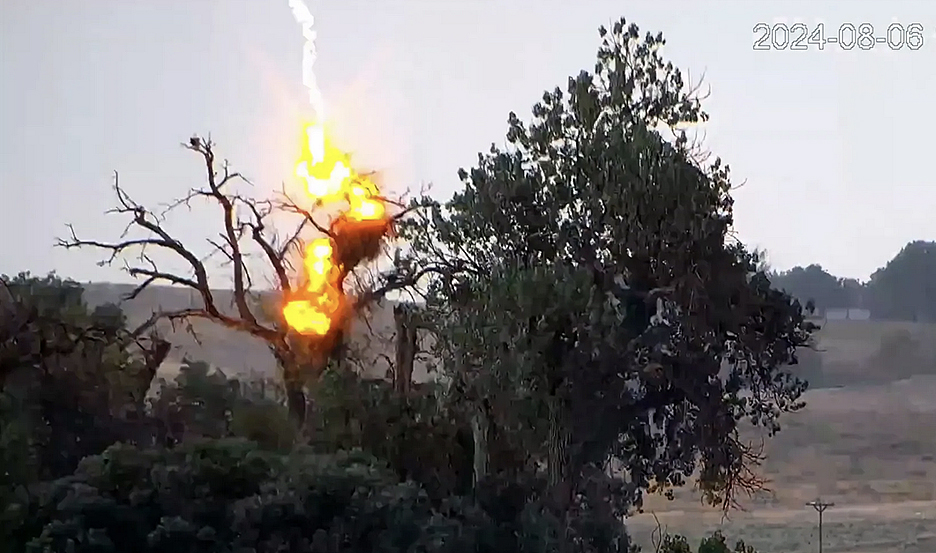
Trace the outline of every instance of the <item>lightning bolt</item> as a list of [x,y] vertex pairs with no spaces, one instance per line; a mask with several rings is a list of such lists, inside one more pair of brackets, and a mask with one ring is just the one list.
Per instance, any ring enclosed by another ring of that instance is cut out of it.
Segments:
[[390,229],[386,207],[377,187],[367,176],[356,173],[351,167],[349,157],[330,142],[325,132],[324,100],[314,72],[317,55],[315,21],[309,9],[302,0],[289,0],[288,4],[301,27],[304,40],[302,64],[302,81],[308,92],[315,120],[305,126],[305,141],[302,154],[296,168],[296,175],[302,179],[308,197],[318,205],[336,202],[348,205],[329,225],[329,236],[313,240],[306,248],[304,255],[305,284],[283,306],[283,315],[288,325],[301,334],[323,336],[328,334],[342,314],[346,303],[342,283],[346,275],[360,262],[372,260],[379,254],[381,241]]
[[294,18],[301,27],[304,41],[302,64],[302,83],[308,89],[309,100],[318,121],[324,121],[325,114],[324,109],[324,99],[316,78],[314,67],[317,57],[316,40],[317,34],[314,28],[315,19],[308,7],[302,0],[288,0],[288,4],[292,11]]

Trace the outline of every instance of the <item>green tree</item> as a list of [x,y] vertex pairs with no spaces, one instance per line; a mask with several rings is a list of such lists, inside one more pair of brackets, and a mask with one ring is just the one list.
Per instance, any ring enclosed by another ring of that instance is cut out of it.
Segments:
[[860,299],[856,292],[853,281],[847,281],[834,276],[817,264],[812,264],[804,268],[799,266],[788,270],[770,275],[770,279],[775,288],[782,290],[801,301],[804,305],[808,303],[814,305],[819,314],[824,314],[827,309],[857,307]]
[[401,480],[412,480],[421,484],[434,499],[467,492],[471,489],[470,440],[465,435],[465,423],[437,400],[437,385],[429,383],[417,386],[403,395],[395,384],[382,379],[364,379],[351,371],[327,370],[315,390],[313,398],[315,428],[313,444],[319,450],[330,453],[345,450],[359,449],[386,461]]
[[[104,306],[90,312],[83,300],[83,290],[76,282],[51,274],[41,278],[25,273],[12,277],[0,277],[0,466],[0,543],[4,543],[11,530],[21,522],[26,513],[20,507],[27,488],[40,480],[70,474],[84,456],[98,453],[117,440],[146,442],[151,435],[143,419],[143,399],[158,366],[168,350],[167,344],[157,339],[144,343],[125,329],[122,313],[114,306]],[[130,344],[144,347],[132,353]]]
[[[733,549],[729,546],[726,538],[721,532],[717,532],[712,535],[702,540],[699,545],[696,553],[757,553],[754,548],[746,544],[742,541],[738,541]],[[688,541],[685,537],[678,535],[665,535],[658,550],[661,553],[692,553],[692,549]]]
[[168,344],[155,338],[150,345],[155,347],[131,352],[131,346],[145,345],[124,328],[122,314],[113,306],[104,306],[92,312],[84,302],[81,285],[53,274],[38,278],[24,273],[11,278],[2,277],[10,308],[5,315],[0,357],[3,394],[21,408],[20,420],[29,427],[30,443],[38,456],[37,469],[41,477],[59,476],[71,472],[83,456],[100,452],[116,439],[136,439],[137,421],[142,420],[145,396],[159,365],[168,351]]
[[149,402],[149,408],[163,435],[162,443],[170,445],[195,440],[237,437],[249,439],[270,450],[289,449],[295,438],[295,426],[290,423],[286,407],[268,386],[268,382],[229,378],[219,370],[212,370],[207,363],[185,359],[178,374],[170,381],[159,379],[156,392]]
[[[807,344],[814,326],[804,320],[800,303],[772,288],[755,255],[730,239],[732,208],[728,166],[704,157],[686,136],[685,128],[708,120],[694,91],[684,81],[680,72],[661,57],[662,35],[640,35],[637,27],[620,20],[609,33],[604,27],[594,74],[583,71],[563,88],[544,93],[528,125],[510,113],[506,150],[492,146],[472,170],[459,172],[465,188],[418,222],[401,228],[415,252],[410,261],[431,277],[426,285],[427,305],[435,316],[438,349],[455,396],[473,406],[477,414],[475,448],[481,451],[491,430],[542,435],[545,449],[529,438],[530,467],[545,461],[553,504],[565,511],[582,492],[592,504],[606,505],[605,519],[613,520],[652,486],[678,486],[696,470],[711,501],[729,505],[736,489],[758,484],[749,469],[754,457],[738,437],[738,422],[745,418],[776,431],[779,414],[799,408],[804,385],[781,368],[796,361],[796,349]],[[629,470],[628,484],[603,478],[612,458]],[[488,471],[481,453],[475,471]],[[716,378],[726,364],[728,377]]]
[[33,491],[29,505],[30,516],[3,545],[20,552],[70,551],[76,553],[114,553],[132,551],[141,553],[254,551],[258,553],[338,553],[419,551],[429,553],[479,552],[577,553],[592,550],[566,542],[567,548],[543,536],[563,536],[558,523],[530,508],[507,514],[487,511],[470,497],[452,496],[433,504],[425,490],[412,482],[399,482],[395,474],[375,458],[358,452],[320,456],[303,447],[285,455],[262,450],[255,444],[236,439],[186,443],[174,449],[143,449],[117,444],[100,455],[86,458],[72,476],[54,481]]
[[882,268],[872,274],[868,287],[871,303],[871,309],[875,318],[921,322],[936,322],[936,242],[914,241],[909,243],[890,261]]

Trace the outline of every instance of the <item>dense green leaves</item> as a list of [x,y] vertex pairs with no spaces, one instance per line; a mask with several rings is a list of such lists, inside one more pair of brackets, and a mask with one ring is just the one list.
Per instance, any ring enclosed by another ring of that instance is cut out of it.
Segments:
[[10,296],[2,321],[0,344],[0,392],[7,404],[20,406],[15,424],[29,434],[29,445],[37,463],[35,469],[38,477],[59,476],[71,472],[82,457],[99,451],[117,439],[131,439],[133,425],[128,417],[141,414],[145,396],[155,372],[139,355],[132,354],[123,341],[123,314],[114,306],[103,306],[93,311],[84,303],[82,288],[73,281],[60,279],[53,274],[41,278],[22,273],[14,278],[3,278],[4,288]]
[[798,408],[804,384],[782,372],[813,331],[797,302],[770,287],[759,259],[731,240],[732,206],[728,166],[702,155],[684,131],[708,119],[697,96],[660,52],[662,36],[644,35],[622,21],[605,31],[594,73],[583,72],[541,98],[528,124],[512,113],[508,118],[507,149],[492,147],[471,170],[460,172],[464,188],[422,222],[402,229],[415,250],[415,262],[441,269],[427,287],[439,335],[438,350],[461,398],[484,404],[497,427],[514,428],[545,419],[550,422],[530,425],[547,445],[531,451],[548,466],[551,481],[567,485],[566,498],[586,475],[603,471],[610,458],[627,468],[629,483],[620,508],[639,503],[639,493],[653,484],[679,485],[698,468],[713,501],[728,502],[734,487],[752,484],[744,476],[751,458],[737,437],[737,422],[744,417],[775,430],[778,414]]
[[400,479],[418,481],[435,500],[451,495],[469,492],[471,487],[471,444],[462,423],[453,412],[438,405],[437,386],[429,384],[418,386],[408,394],[400,395],[388,381],[363,379],[356,374],[334,370],[325,371],[313,394],[313,413],[315,428],[311,443],[317,450],[332,453],[338,450],[360,449],[386,461]]
[[[249,551],[268,553],[288,551],[339,552],[490,552],[527,551],[539,553],[558,551],[561,527],[534,507],[522,507],[509,518],[499,518],[468,497],[451,496],[437,504],[414,483],[400,483],[394,474],[378,461],[361,453],[322,455],[301,449],[286,455],[262,451],[250,442],[226,440],[187,444],[171,450],[143,450],[117,444],[100,455],[85,459],[74,475],[42,486],[30,500],[30,522],[15,538],[22,552],[35,553],[58,551],[109,553],[132,551],[143,553],[183,552],[226,553]],[[583,551],[577,547],[566,551]]]
[[908,244],[884,267],[875,272],[868,283],[869,298],[872,311],[876,318],[936,323],[936,242],[915,241]]

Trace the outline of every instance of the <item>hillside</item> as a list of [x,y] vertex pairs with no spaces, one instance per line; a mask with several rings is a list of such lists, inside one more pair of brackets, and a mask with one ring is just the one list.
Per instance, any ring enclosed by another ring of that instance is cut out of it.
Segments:
[[[278,374],[275,361],[262,341],[206,321],[195,321],[192,326],[195,334],[180,325],[174,328],[166,324],[160,326],[161,333],[173,344],[173,351],[161,370],[165,376],[175,371],[184,358],[205,361],[231,375],[257,375],[270,378]],[[175,310],[199,306],[198,299],[193,292],[181,288],[161,286],[150,286],[133,300],[123,301],[124,296],[133,289],[133,285],[104,283],[84,284],[86,302],[93,307],[105,303],[121,304],[131,326],[144,321],[156,310]],[[393,301],[385,300],[367,311],[367,321],[357,320],[352,322],[351,348],[363,372],[374,377],[384,376],[388,368],[387,358],[393,358],[392,342],[394,334]],[[220,290],[213,292],[221,308],[232,306],[232,292]],[[427,364],[417,360],[413,378],[419,381],[427,379],[429,368]]]
[[[936,375],[936,325],[896,322],[835,320],[821,322],[816,352],[803,352],[800,365],[795,370],[810,380],[812,388],[882,384],[919,375]],[[276,374],[275,362],[261,341],[201,320],[193,324],[198,339],[184,328],[173,328],[163,325],[161,329],[174,345],[167,371],[186,357],[205,361],[230,373],[272,376]],[[132,301],[123,302],[122,298],[132,289],[132,284],[90,283],[84,285],[86,301],[93,306],[105,303],[121,303],[131,324],[145,320],[156,309],[174,310],[197,306],[199,301],[191,291],[177,287],[151,286]],[[385,355],[392,358],[393,320],[393,301],[387,300],[375,306],[367,314],[367,321],[357,320],[352,323],[352,347],[366,372],[373,376],[382,376],[388,367]],[[220,289],[214,292],[220,306],[232,308],[232,293]],[[426,362],[419,362],[415,376],[419,381],[427,378],[429,367]]]

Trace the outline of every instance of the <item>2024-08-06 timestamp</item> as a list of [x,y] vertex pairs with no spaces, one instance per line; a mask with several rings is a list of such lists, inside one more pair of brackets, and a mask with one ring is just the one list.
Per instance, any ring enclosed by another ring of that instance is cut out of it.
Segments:
[[919,23],[912,23],[905,25],[896,22],[890,24],[883,33],[876,33],[874,26],[869,23],[854,24],[845,22],[828,32],[824,23],[818,23],[811,27],[803,23],[788,24],[784,23],[757,23],[753,29],[754,35],[753,50],[807,50],[812,47],[822,50],[827,46],[836,46],[844,50],[851,50],[857,47],[862,50],[871,50],[877,47],[885,47],[891,50],[899,50],[905,48],[912,50],[919,50],[924,44],[923,25]]

